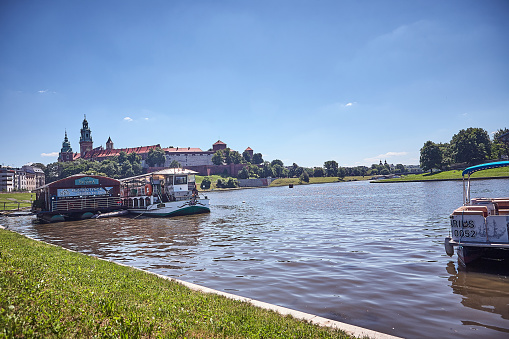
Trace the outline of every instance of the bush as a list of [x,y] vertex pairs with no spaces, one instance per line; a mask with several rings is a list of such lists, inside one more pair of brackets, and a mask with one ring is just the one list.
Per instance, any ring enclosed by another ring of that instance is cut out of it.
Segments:
[[238,181],[235,179],[230,177],[227,179],[218,179],[216,185],[217,188],[234,188],[238,187]]
[[303,171],[301,175],[299,177],[299,182],[304,182],[309,183],[310,180],[309,177],[308,173],[305,171]]
[[201,189],[210,189],[211,185],[211,181],[209,177],[207,176],[208,177],[204,177],[202,182],[200,186]]

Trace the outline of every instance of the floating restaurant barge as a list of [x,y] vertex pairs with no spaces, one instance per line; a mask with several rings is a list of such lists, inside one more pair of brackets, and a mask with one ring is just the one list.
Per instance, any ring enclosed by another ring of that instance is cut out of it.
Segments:
[[120,181],[111,178],[100,176],[79,174],[47,184],[36,189],[36,199],[33,204],[32,209],[36,214],[38,219],[43,222],[54,222],[72,220],[77,220],[90,218],[96,214],[108,212],[123,210],[120,194]]

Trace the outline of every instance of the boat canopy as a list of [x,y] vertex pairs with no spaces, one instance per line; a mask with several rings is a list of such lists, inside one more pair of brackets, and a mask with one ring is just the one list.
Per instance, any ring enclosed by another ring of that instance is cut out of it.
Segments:
[[188,169],[176,168],[168,168],[166,169],[165,169],[140,175],[127,178],[119,179],[119,181],[123,182],[128,181],[139,178],[152,176],[155,175],[186,175],[197,174],[199,173]]
[[498,161],[500,162],[495,162],[482,164],[466,168],[462,173],[462,176],[469,175],[469,176],[473,173],[479,171],[493,168],[504,167],[509,166],[509,161]]

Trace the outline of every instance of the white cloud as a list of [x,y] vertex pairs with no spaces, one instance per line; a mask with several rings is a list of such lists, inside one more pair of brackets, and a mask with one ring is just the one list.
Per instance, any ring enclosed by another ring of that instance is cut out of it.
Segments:
[[133,120],[133,119],[129,117],[125,117],[123,120],[130,122],[134,121]]
[[49,91],[47,90],[39,90],[38,93],[42,93],[40,94],[46,93]]
[[41,156],[44,157],[54,157],[59,155],[59,153],[57,152],[53,152],[49,153],[41,153]]
[[143,119],[145,120],[149,120],[149,118],[147,117],[145,118]]
[[349,107],[353,106],[353,103],[349,102],[351,103],[347,103],[345,106],[345,107]]
[[380,160],[385,161],[383,160],[389,159],[395,157],[407,156],[408,152],[386,152],[388,153],[378,155],[378,156],[373,157],[369,158],[365,158],[364,161],[373,163],[375,162],[379,162]]

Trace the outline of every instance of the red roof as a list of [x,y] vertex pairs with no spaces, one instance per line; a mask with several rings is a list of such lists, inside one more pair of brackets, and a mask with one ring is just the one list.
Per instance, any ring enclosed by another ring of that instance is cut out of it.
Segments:
[[247,148],[246,149],[245,151],[254,151],[249,147]]
[[137,147],[135,148],[129,148],[117,149],[107,150],[103,149],[88,151],[82,158],[79,153],[75,157],[75,159],[79,158],[88,159],[101,158],[105,158],[112,157],[118,155],[122,151],[128,154],[133,153],[133,152],[139,154],[139,155],[147,153],[151,150],[161,146],[158,143],[157,145]]
[[219,140],[217,142],[212,145],[227,145],[225,143]]

